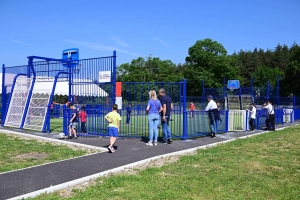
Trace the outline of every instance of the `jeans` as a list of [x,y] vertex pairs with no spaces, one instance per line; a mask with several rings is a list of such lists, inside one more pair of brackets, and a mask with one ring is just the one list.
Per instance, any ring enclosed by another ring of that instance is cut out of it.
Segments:
[[216,134],[217,131],[215,118],[213,113],[211,113],[209,114],[210,126],[211,132],[214,134]]
[[266,125],[268,130],[273,130],[274,132],[275,128],[275,117],[276,119],[275,114],[272,114],[268,116],[266,120]]
[[255,127],[255,119],[253,118],[251,118],[249,123],[250,127],[250,131],[254,131]]
[[167,141],[167,139],[172,139],[172,135],[171,131],[169,127],[169,122],[170,118],[169,116],[165,116],[165,121],[162,121],[162,127],[163,137],[164,141]]
[[81,122],[81,129],[83,133],[87,133],[86,124],[86,122]]
[[158,129],[159,121],[160,117],[159,114],[149,114],[148,116],[149,132],[149,142],[153,142],[153,136],[154,138],[154,142],[157,142],[158,136]]
[[127,116],[126,120],[126,124],[130,124],[130,120],[131,114],[128,114],[127,112],[126,116]]

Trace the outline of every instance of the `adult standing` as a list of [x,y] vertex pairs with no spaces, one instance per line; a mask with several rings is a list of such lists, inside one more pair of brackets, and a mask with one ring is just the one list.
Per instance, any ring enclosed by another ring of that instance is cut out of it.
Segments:
[[162,119],[162,123],[163,139],[165,144],[171,144],[172,142],[172,135],[171,131],[169,127],[170,113],[172,109],[172,100],[166,93],[164,88],[162,88],[159,90],[159,94],[162,107],[162,111],[161,115]]
[[130,125],[130,121],[132,109],[132,104],[130,103],[128,103],[128,105],[126,109],[126,124],[129,125]]
[[255,122],[254,124],[256,117],[256,108],[255,103],[252,103],[250,104],[252,108],[251,110],[246,109],[251,113],[250,118],[249,124],[250,126],[250,131],[254,132],[255,126]]
[[[152,144],[157,145],[158,133],[158,127],[160,118],[159,114],[162,110],[162,106],[160,102],[157,98],[157,96],[155,90],[150,90],[149,95],[149,99],[146,110],[146,113],[148,113],[149,134],[149,139],[148,143],[145,144],[147,145],[152,146],[154,145]],[[154,141],[153,143],[153,139],[154,137]]]
[[267,129],[271,131],[275,131],[275,120],[276,116],[275,115],[274,108],[271,103],[272,102],[268,101],[263,105],[263,109],[267,109],[268,113],[266,120],[266,123]]
[[217,128],[216,125],[216,121],[217,121],[219,117],[219,113],[218,108],[216,103],[211,95],[208,95],[207,98],[208,104],[205,109],[206,112],[208,112],[210,127],[211,131],[211,135],[209,135],[213,138],[216,137]]

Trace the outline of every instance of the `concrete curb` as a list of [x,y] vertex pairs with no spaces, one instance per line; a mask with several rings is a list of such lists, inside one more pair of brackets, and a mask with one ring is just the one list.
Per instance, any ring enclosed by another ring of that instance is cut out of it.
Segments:
[[100,147],[89,145],[78,143],[70,142],[62,140],[50,138],[34,135],[23,133],[18,132],[9,130],[1,129],[0,128],[0,132],[4,132],[2,133],[17,135],[25,137],[30,137],[36,139],[44,140],[47,141],[61,144],[65,144],[80,147],[84,147],[90,149],[94,149],[103,151],[107,152],[108,150],[106,148]]
[[[88,176],[78,179],[64,183],[46,188],[33,192],[22,195],[9,199],[10,200],[22,199],[31,198],[35,197],[44,193],[51,193],[60,190],[65,189],[92,179],[95,179],[100,177],[105,176],[111,173],[114,173],[122,171],[126,169],[131,168],[148,163],[155,160],[172,156],[183,155],[187,154],[192,153],[199,149],[204,149],[216,146],[220,144],[224,144],[239,139],[243,139],[248,138],[266,133],[268,133],[268,131],[262,131],[264,132],[257,133],[228,140],[214,143],[197,147],[180,151],[175,152],[161,155],[153,157],[139,161],[129,164],[112,169],[102,172]],[[289,127],[281,127],[283,128],[279,128],[276,130],[282,130]]]

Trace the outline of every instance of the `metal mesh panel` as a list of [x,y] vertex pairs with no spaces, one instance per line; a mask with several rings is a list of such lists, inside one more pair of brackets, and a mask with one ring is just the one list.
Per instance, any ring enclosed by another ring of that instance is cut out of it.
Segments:
[[[42,131],[44,124],[46,118],[49,101],[51,94],[54,82],[54,78],[37,78],[36,80],[36,84],[34,85],[30,102],[25,121],[24,126],[25,129],[30,129],[35,130]],[[44,82],[43,87],[42,89],[38,87],[38,82]]]
[[30,88],[32,83],[32,79],[25,77],[23,77],[19,76],[16,80],[16,81],[13,92],[12,93],[11,99],[7,113],[4,126],[7,126],[19,128],[21,124],[24,113],[24,111],[26,104]]

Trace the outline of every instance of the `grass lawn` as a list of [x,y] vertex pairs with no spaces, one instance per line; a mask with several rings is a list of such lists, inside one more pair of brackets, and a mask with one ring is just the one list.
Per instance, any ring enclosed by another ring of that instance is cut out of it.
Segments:
[[[97,179],[95,184],[83,189],[73,189],[68,199],[180,199],[294,199],[300,199],[300,139],[299,134],[300,130],[300,126],[296,126],[280,131],[272,132],[246,139],[241,139],[212,148],[203,150],[198,150],[196,154],[184,156],[180,157],[178,161],[164,165],[161,167],[151,167],[141,170],[137,169],[135,174],[128,174],[114,175],[110,177],[105,177]],[[41,195],[34,199],[59,199],[61,198],[59,193]]]
[[87,151],[78,149],[76,150],[63,145],[56,145],[46,142],[40,142],[36,140],[32,139],[26,139],[11,135],[7,135],[0,132],[0,173],[32,166],[51,162],[74,157],[81,156],[87,154]]

